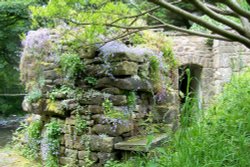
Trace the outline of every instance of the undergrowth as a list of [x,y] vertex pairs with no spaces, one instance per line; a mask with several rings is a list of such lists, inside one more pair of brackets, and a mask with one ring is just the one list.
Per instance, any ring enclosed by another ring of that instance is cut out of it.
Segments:
[[47,131],[46,132],[47,143],[49,147],[49,148],[46,159],[45,163],[45,167],[58,167],[59,165],[58,159],[60,144],[60,138],[59,140],[61,133],[61,126],[58,121],[54,120],[51,121],[51,122],[45,125]]
[[106,165],[106,167],[131,167],[135,166],[140,167],[245,167],[250,166],[250,156],[249,152],[250,148],[250,69],[246,72],[238,76],[234,76],[229,84],[226,85],[222,94],[217,99],[215,104],[211,108],[204,112],[205,117],[199,116],[193,116],[194,121],[189,122],[189,126],[181,127],[173,136],[167,147],[159,147],[145,155],[132,157],[128,160],[123,162],[113,161],[109,161]]

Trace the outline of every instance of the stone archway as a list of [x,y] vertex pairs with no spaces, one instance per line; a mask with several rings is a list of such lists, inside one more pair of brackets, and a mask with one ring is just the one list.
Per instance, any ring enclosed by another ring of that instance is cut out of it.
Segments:
[[179,73],[179,90],[181,95],[180,99],[182,104],[185,103],[186,96],[188,95],[192,98],[198,99],[197,100],[198,108],[202,109],[202,88],[201,81],[202,71],[203,67],[199,65],[195,64],[186,64],[180,66],[178,71]]

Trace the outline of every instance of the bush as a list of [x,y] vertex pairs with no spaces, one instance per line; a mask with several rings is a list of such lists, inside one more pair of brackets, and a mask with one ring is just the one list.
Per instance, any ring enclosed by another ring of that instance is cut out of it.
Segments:
[[71,79],[75,77],[76,77],[77,73],[83,71],[84,67],[84,65],[80,58],[77,54],[67,53],[65,53],[61,55],[60,60],[60,64],[62,68],[63,72],[65,72],[66,76]]

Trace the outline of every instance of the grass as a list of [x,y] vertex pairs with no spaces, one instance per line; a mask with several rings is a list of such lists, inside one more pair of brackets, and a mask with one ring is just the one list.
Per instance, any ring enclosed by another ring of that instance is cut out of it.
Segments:
[[131,167],[135,166],[140,167],[246,167],[250,166],[250,69],[243,74],[233,77],[230,83],[226,85],[222,94],[217,99],[215,104],[209,109],[203,112],[199,117],[195,116],[189,119],[196,119],[196,121],[192,121],[188,126],[183,126],[175,133],[167,147],[159,147],[148,154],[131,157],[128,161],[121,162],[115,161],[111,161],[106,164],[106,167]]
[[15,166],[22,167],[42,167],[42,165],[38,163],[27,159],[22,156],[19,152],[12,149],[8,147],[5,147],[0,149],[0,166],[5,167],[17,167]]

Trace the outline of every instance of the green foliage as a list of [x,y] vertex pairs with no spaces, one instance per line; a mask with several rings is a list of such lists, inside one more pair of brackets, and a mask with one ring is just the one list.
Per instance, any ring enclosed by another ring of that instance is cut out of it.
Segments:
[[[20,57],[19,54],[21,50],[21,41],[20,36],[28,31],[31,23],[29,17],[29,12],[28,8],[30,4],[35,5],[43,4],[42,0],[5,0],[0,2],[0,81],[1,85],[0,86],[0,90],[1,94],[16,94],[23,93],[24,89],[19,79],[19,75],[18,66]],[[0,114],[4,114],[6,116],[13,114],[21,113],[22,109],[21,108],[22,97],[0,97]]]
[[17,65],[19,59],[17,54],[20,49],[20,40],[19,35],[28,31],[30,23],[29,20],[28,5],[33,2],[30,0],[7,0],[5,1],[1,1],[0,6],[0,57],[5,58],[6,61],[11,64]]
[[87,77],[83,80],[89,84],[89,85],[94,86],[97,84],[97,79],[93,77]]
[[143,37],[141,34],[137,33],[136,33],[130,37],[132,41],[132,42],[134,45],[143,44],[147,42]]
[[161,76],[162,76],[161,72],[159,59],[155,56],[152,56],[149,58],[150,62],[150,79],[153,81],[155,92],[160,92],[161,88],[162,90],[163,85]]
[[249,135],[250,129],[250,83],[249,85],[250,77],[250,70],[241,75],[234,76],[230,83],[225,86],[224,91],[218,98],[216,103],[205,113],[206,117],[200,116],[187,127],[183,127],[177,131],[170,142],[167,147],[161,147],[154,150],[142,157],[139,156],[133,157],[124,163],[112,162],[110,166],[128,167],[131,164],[140,167],[159,167],[163,166],[176,167],[220,167],[224,166],[237,167],[243,167],[250,166],[250,157],[249,153],[250,139]]
[[[189,27],[190,25],[190,23],[183,17],[177,14],[170,11],[163,9],[165,8],[160,8],[154,12],[154,16],[158,17],[158,18],[167,23],[169,23],[178,26],[184,27]],[[150,1],[140,0],[134,0],[134,5],[136,5],[138,9],[143,10],[150,9],[154,7],[154,4],[150,3],[148,2]],[[178,1],[178,3],[176,3],[176,7],[177,6],[190,12],[196,11],[195,10],[194,6],[189,3],[187,2],[189,1]],[[145,20],[146,20],[148,25],[158,25],[159,23],[158,21],[154,19],[149,16],[144,16],[146,17]]]
[[247,0],[238,0],[239,3],[242,8],[248,11],[250,11],[250,6],[247,2]]
[[212,47],[214,42],[214,40],[210,38],[207,38],[206,41],[206,45]]
[[55,97],[62,95],[62,96],[70,94],[74,92],[74,90],[72,88],[65,85],[61,86],[60,88],[56,88],[51,91],[49,95],[49,98],[53,101],[57,98]]
[[130,91],[129,93],[128,91],[127,98],[127,102],[128,106],[133,107],[134,107],[136,103],[136,98],[137,100],[136,95],[137,94],[133,91]]
[[[115,20],[122,16],[127,15],[133,14],[133,8],[130,8],[125,4],[121,1],[107,1],[104,3],[100,0],[81,1],[57,0],[50,0],[47,6],[43,7],[31,7],[33,22],[33,26],[39,26],[44,25],[45,20],[45,25],[49,27],[53,27],[57,25],[59,19],[67,20],[70,26],[81,26],[81,23],[91,23],[91,25],[85,27],[84,31],[78,34],[78,39],[85,39],[84,42],[90,43],[97,42],[99,38],[97,38],[101,33],[106,35],[111,34],[111,36],[118,31],[118,28],[112,28],[112,33],[108,33],[108,30],[105,25],[108,21]],[[129,25],[129,23],[133,20],[129,18],[127,19],[116,22],[121,23],[125,25]]]
[[165,60],[167,65],[168,65],[170,70],[176,69],[178,66],[179,65],[176,59],[175,59],[173,51],[172,46],[169,46],[167,43],[166,46],[162,48],[163,55],[164,59]]
[[150,77],[151,77],[153,81],[158,82],[160,79],[160,64],[158,58],[155,56],[151,56],[150,59]]
[[61,127],[61,126],[57,120],[51,120],[51,122],[45,125],[46,129],[46,135],[47,143],[49,150],[48,149],[45,165],[45,167],[58,167],[59,165],[58,158],[60,145]]
[[84,67],[84,65],[80,58],[77,54],[67,53],[65,53],[61,55],[60,60],[60,64],[62,68],[63,72],[64,71],[68,78],[72,79],[76,77],[76,76],[79,72],[83,71]]
[[105,115],[112,112],[113,108],[113,103],[108,99],[107,99],[102,103],[102,107],[103,105]]
[[41,136],[40,137],[42,126],[42,122],[40,120],[36,120],[36,121],[31,122],[31,124],[27,126],[25,126],[22,133],[27,133],[28,140],[26,144],[25,144],[23,149],[21,149],[22,152],[25,157],[32,159],[36,159],[40,158],[39,155],[40,148],[40,144]]
[[[13,65],[8,63],[1,55],[1,52],[0,55],[0,94],[17,94],[22,93],[24,92],[23,88],[24,89],[19,80],[19,76],[17,68],[14,68]],[[23,99],[22,97],[16,97],[0,96],[0,114],[7,116],[11,114],[19,114],[22,112],[21,103]]]
[[94,160],[93,162],[90,158],[91,154],[89,153],[91,153],[90,148],[90,141],[91,139],[89,135],[82,135],[81,138],[81,142],[84,144],[85,148],[85,153],[83,159],[84,157],[84,163],[85,161],[84,167],[87,166],[85,167],[89,167],[93,166]]
[[31,102],[36,102],[40,99],[42,98],[42,94],[41,90],[37,88],[33,88],[28,94],[25,98],[30,102],[33,103]]
[[187,78],[187,84],[186,89],[184,93],[185,93],[184,102],[181,106],[181,110],[180,121],[182,127],[187,127],[191,125],[193,125],[191,124],[197,120],[196,116],[200,111],[200,109],[198,107],[198,100],[195,96],[194,98],[191,91],[190,93],[190,88],[191,82],[194,78],[191,77],[191,72],[189,68],[188,67],[185,71]]
[[126,115],[123,113],[115,110],[113,106],[113,104],[109,99],[105,99],[105,100],[102,104],[104,111],[104,115],[109,118],[120,119],[128,119],[128,115]]
[[87,129],[87,121],[80,116],[79,112],[77,112],[76,115],[76,122],[75,126],[76,132],[77,134],[81,134],[83,132]]

